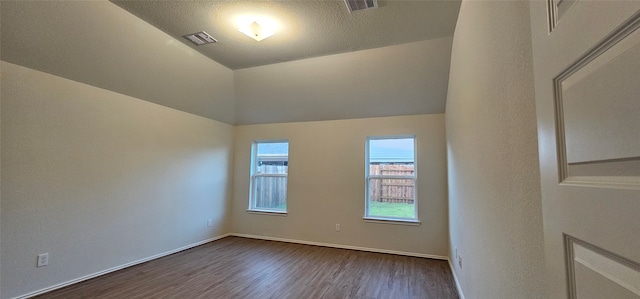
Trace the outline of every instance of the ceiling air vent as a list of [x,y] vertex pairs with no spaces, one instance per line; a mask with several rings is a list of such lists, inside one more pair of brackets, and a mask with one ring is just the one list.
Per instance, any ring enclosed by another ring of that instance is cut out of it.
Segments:
[[348,8],[350,13],[351,13],[355,11],[367,9],[372,8],[378,7],[377,0],[345,0],[345,2]]
[[217,43],[217,40],[207,33],[203,31],[200,32],[186,35],[183,36],[198,46],[213,43]]

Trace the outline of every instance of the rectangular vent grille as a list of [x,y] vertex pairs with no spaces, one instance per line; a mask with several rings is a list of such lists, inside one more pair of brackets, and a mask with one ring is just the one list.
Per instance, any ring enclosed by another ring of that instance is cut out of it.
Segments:
[[345,2],[348,8],[350,13],[354,12],[355,11],[367,9],[372,8],[374,8],[378,6],[377,0],[345,0]]
[[213,43],[217,43],[217,40],[207,33],[203,31],[200,32],[186,35],[183,36],[198,46]]

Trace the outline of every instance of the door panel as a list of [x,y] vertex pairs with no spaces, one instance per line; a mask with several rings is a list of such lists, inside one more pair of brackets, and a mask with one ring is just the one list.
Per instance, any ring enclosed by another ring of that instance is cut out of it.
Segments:
[[639,294],[624,284],[640,285],[640,187],[640,29],[640,1],[568,1],[561,15],[557,15],[556,0],[544,1],[531,1],[531,18],[541,174],[545,244],[545,255],[549,298],[640,298]]
[[632,261],[608,251],[594,246],[586,242],[573,238],[569,236],[565,236],[566,254],[567,259],[568,295],[572,298],[631,298],[636,299],[640,298],[640,265]]
[[620,26],[578,59],[566,67],[563,72],[554,79],[554,99],[556,107],[557,140],[561,182],[566,183],[579,183],[603,185],[621,185],[640,186],[640,101],[638,97],[640,91],[640,43],[640,18],[634,17]]

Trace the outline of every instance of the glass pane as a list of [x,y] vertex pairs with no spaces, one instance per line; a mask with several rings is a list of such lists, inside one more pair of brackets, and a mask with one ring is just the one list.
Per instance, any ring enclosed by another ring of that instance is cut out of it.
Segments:
[[369,167],[370,167],[369,175],[389,175],[410,176],[415,176],[415,168],[413,163],[371,163]]
[[263,143],[258,143],[257,146],[257,154],[260,155],[288,155],[288,149],[289,145],[288,142],[265,142]]
[[256,173],[265,174],[287,174],[288,172],[288,165],[287,161],[266,161],[260,160],[260,157],[258,157],[258,165],[256,168]]
[[254,193],[255,191],[254,200],[254,204],[253,208],[261,209],[278,210],[286,211],[287,177],[254,177]]
[[399,138],[397,139],[373,139],[369,140],[369,155],[370,163],[395,163],[414,164],[414,138]]
[[288,142],[279,142],[275,143],[257,143],[256,162],[256,173],[269,174],[286,174],[288,171],[288,149],[289,145]]
[[369,216],[396,218],[408,218],[415,219],[415,179],[369,179],[368,208]]

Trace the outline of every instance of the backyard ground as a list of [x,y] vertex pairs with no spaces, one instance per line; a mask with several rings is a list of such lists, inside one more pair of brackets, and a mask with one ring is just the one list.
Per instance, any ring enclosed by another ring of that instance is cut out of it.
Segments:
[[400,203],[388,203],[384,202],[370,201],[369,206],[369,214],[372,216],[380,216],[396,218],[415,218],[415,211],[414,204]]

